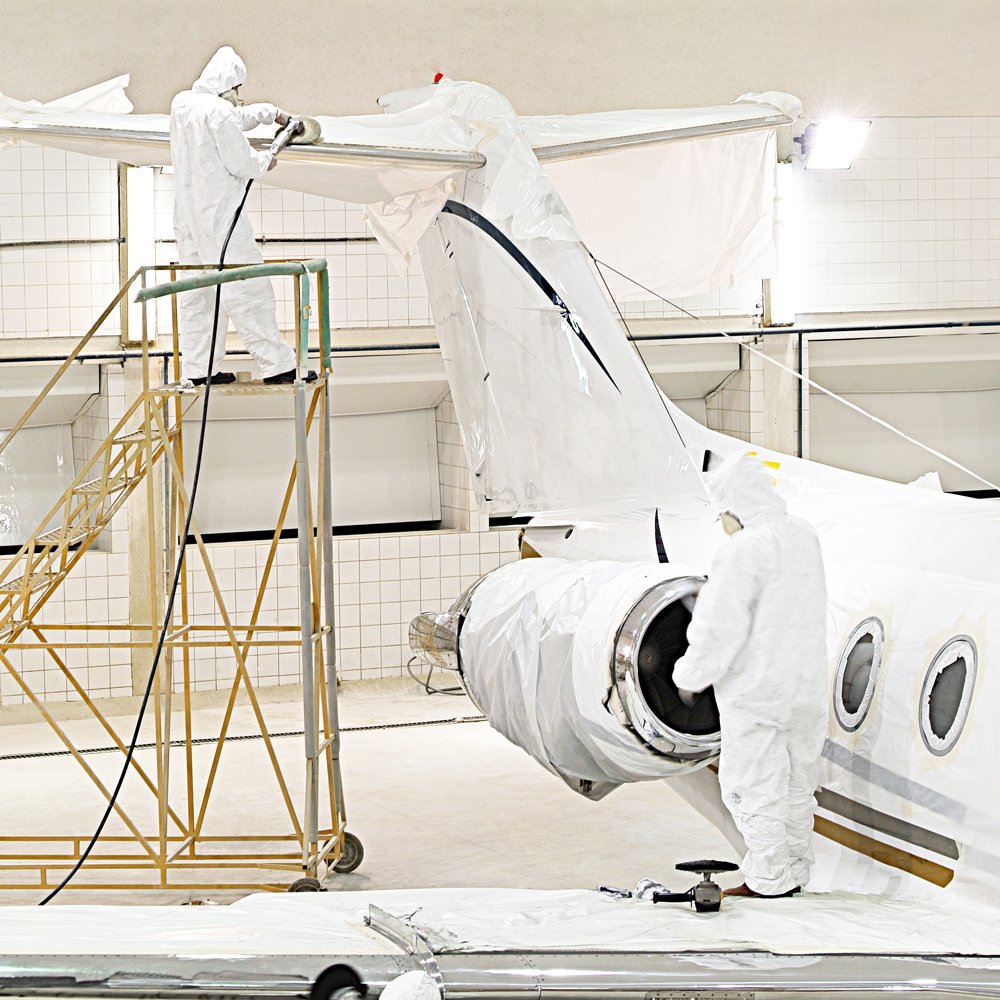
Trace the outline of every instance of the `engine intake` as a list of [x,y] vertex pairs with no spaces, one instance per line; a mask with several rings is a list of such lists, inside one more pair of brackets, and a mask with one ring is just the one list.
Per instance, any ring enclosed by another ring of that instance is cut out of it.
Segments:
[[672,679],[673,667],[687,649],[686,633],[697,594],[704,582],[701,577],[684,577],[663,582],[647,591],[630,610],[616,635],[612,667],[614,683],[608,707],[622,723],[628,726],[650,747],[674,759],[695,761],[716,755],[720,746],[718,709],[711,688],[700,693],[691,707],[682,703]]

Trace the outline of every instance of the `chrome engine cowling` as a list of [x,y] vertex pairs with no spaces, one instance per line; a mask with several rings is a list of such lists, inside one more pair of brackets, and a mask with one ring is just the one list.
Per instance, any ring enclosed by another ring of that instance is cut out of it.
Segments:
[[687,648],[686,632],[697,595],[704,581],[703,577],[691,576],[665,581],[648,590],[630,610],[616,635],[612,668],[614,684],[607,706],[624,725],[628,726],[647,744],[658,752],[674,759],[696,761],[710,758],[718,753],[720,745],[718,709],[711,689],[701,692],[690,707],[682,703],[672,679],[673,666]]

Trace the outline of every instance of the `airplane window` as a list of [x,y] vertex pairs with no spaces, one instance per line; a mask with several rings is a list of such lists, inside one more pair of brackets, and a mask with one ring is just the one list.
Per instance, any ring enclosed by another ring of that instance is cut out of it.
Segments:
[[969,712],[977,665],[977,654],[972,638],[961,636],[949,641],[933,659],[922,688],[920,704],[920,729],[925,745],[934,755],[943,756],[951,750],[960,736]]
[[836,716],[841,726],[848,731],[854,731],[859,728],[866,717],[872,701],[882,657],[884,642],[884,629],[880,620],[873,617],[867,619],[854,628],[846,643],[839,662],[836,678],[834,703]]

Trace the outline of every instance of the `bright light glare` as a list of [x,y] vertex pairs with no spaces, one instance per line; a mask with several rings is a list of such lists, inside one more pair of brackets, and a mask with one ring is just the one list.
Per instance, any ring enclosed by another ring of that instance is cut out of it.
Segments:
[[863,143],[872,122],[864,120],[851,120],[831,119],[819,123],[814,126],[807,153],[806,169],[846,169],[851,166]]

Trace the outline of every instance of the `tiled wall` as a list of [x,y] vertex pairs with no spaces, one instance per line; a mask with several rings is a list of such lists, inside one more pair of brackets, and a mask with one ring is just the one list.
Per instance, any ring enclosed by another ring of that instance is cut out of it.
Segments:
[[[119,237],[117,167],[107,161],[21,143],[0,148],[0,244],[66,241],[114,241]],[[113,242],[90,244],[0,247],[0,337],[17,338],[50,335],[83,335],[118,290],[118,245]],[[113,315],[104,329],[109,333],[118,332],[118,314]]]
[[437,450],[442,527],[460,530],[469,528],[470,512],[475,512],[475,508],[459,425],[451,397],[449,393],[436,409]]
[[798,221],[799,311],[909,309],[1000,306],[1000,117],[874,119],[866,143],[850,171],[796,171],[793,200]]
[[[352,679],[400,676],[410,655],[407,638],[408,623],[423,610],[444,610],[479,576],[517,557],[516,529],[475,531],[448,531],[340,538],[334,542],[337,650],[340,677]],[[208,545],[211,564],[225,604],[235,626],[249,622],[268,557],[268,542]],[[258,617],[261,623],[297,626],[299,609],[297,556],[295,541],[281,541]],[[251,677],[259,685],[296,683],[300,678],[300,656],[294,633],[283,633],[293,643],[277,648],[251,650],[245,661]],[[196,648],[191,655],[195,690],[212,690],[232,682],[237,666],[230,652]],[[189,575],[195,624],[221,625],[222,621],[205,567],[198,553],[191,551]]]
[[762,443],[764,428],[763,395],[763,367],[766,362],[759,355],[742,348],[740,354],[740,369],[734,372],[715,390],[707,396],[705,401],[708,426],[713,430],[753,443]]

